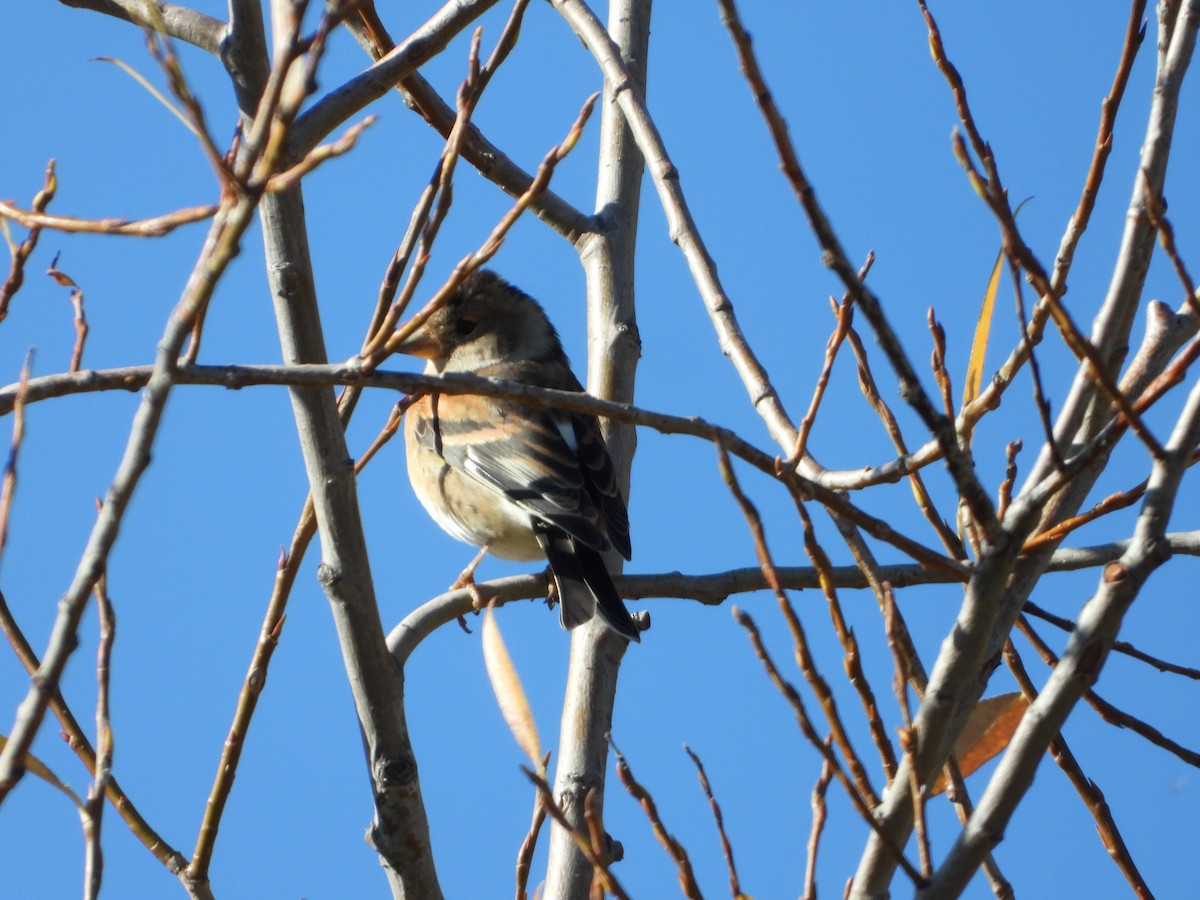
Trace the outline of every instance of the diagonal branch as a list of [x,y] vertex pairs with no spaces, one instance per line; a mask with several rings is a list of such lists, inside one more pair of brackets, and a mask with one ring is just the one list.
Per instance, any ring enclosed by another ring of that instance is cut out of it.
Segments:
[[730,359],[750,396],[755,409],[765,422],[773,439],[788,453],[795,447],[797,432],[766,372],[746,340],[737,320],[732,303],[721,284],[713,261],[699,233],[681,188],[679,175],[647,110],[643,94],[621,57],[619,50],[592,11],[582,0],[551,0],[599,64],[645,160],[666,216],[671,239],[681,250],[703,299],[723,351]]
[[[534,178],[514,162],[472,123],[466,128],[460,154],[483,175],[513,197],[527,192]],[[414,71],[395,85],[408,105],[415,108],[435,130],[448,139],[455,126],[456,113],[419,72]],[[591,218],[552,191],[546,191],[530,205],[531,212],[572,243],[594,228]],[[379,17],[372,1],[360,4],[357,17],[352,17],[344,24],[360,44],[376,61],[395,49],[395,44]]]

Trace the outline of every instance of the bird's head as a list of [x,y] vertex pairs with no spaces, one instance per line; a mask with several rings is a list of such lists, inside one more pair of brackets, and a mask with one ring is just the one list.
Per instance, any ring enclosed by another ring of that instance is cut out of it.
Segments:
[[421,357],[429,361],[429,368],[436,372],[474,372],[503,361],[538,361],[561,357],[562,350],[559,338],[541,306],[533,299],[489,270],[480,270],[470,276],[420,328],[397,348],[402,352]]

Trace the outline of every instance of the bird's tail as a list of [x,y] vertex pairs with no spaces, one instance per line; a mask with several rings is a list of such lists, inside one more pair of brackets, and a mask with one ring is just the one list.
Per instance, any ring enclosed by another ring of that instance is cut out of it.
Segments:
[[599,551],[581,544],[557,529],[536,529],[537,538],[545,553],[557,586],[560,604],[560,622],[565,629],[571,629],[591,619],[597,611],[609,627],[630,641],[640,642],[639,630],[616,590],[603,558]]

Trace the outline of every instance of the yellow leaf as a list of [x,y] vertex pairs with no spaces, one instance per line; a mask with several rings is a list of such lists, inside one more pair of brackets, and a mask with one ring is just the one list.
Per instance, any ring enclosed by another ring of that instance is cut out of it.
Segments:
[[[26,753],[22,761],[25,768],[28,772],[42,779],[59,790],[72,800],[78,809],[83,807],[83,802],[71,789],[58,779],[48,767],[32,754]],[[6,736],[0,735],[0,751],[6,746],[7,740]]]
[[967,373],[964,385],[963,403],[964,407],[978,397],[982,383],[986,351],[989,338],[995,299],[1000,279],[1004,255],[1002,250],[998,255],[989,280],[983,301],[982,307],[975,331]]
[[490,605],[485,614],[482,630],[482,644],[485,666],[503,716],[519,745],[530,761],[535,771],[541,771],[541,752],[535,724],[526,696],[494,619],[493,611]]
[[[1012,692],[981,700],[969,715],[965,726],[955,743],[954,749],[963,777],[970,775],[1006,748],[1028,705],[1028,701],[1021,692]],[[930,796],[935,796],[943,792],[947,785],[946,775],[943,771],[930,791]]]

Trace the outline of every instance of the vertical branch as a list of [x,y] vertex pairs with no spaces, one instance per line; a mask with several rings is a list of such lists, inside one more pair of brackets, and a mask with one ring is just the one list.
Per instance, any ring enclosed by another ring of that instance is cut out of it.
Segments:
[[[632,83],[617,83],[606,77],[603,97],[596,206],[597,228],[583,237],[577,247],[585,273],[588,301],[588,391],[597,396],[628,403],[633,401],[636,368],[641,348],[637,330],[634,299],[634,264],[643,157],[617,104],[620,94],[629,89],[645,94],[651,0],[615,0],[610,4],[609,27]],[[619,666],[628,645],[603,626],[598,617],[573,631],[555,775],[555,796],[568,821],[577,829],[583,824],[584,798],[592,788],[602,809],[608,746]],[[592,867],[566,829],[556,826],[551,830],[545,896],[559,898],[585,898],[592,879]],[[602,419],[601,424],[624,496],[629,497],[629,475],[636,442],[634,427]],[[620,559],[612,552],[606,560],[611,569],[619,573]]]
[[638,147],[646,158],[666,218],[671,239],[681,250],[704,301],[722,350],[729,358],[750,396],[756,412],[762,417],[774,439],[789,451],[795,446],[797,434],[766,371],[749,345],[739,325],[730,300],[719,280],[715,264],[697,228],[681,188],[679,175],[647,110],[642,92],[636,89],[636,83],[618,48],[587,5],[579,0],[551,0],[604,71],[606,84],[612,84],[616,99]]
[[[355,477],[332,388],[318,390],[291,389],[290,394],[319,530],[322,556],[317,575],[329,599],[363,735],[373,787],[376,814],[368,839],[378,852],[396,896],[440,898],[415,762],[404,716],[402,677],[391,661],[375,597],[358,503]],[[265,197],[261,211],[267,268],[284,359],[287,364],[327,362],[306,235],[303,203],[299,186]]]
[[103,867],[103,856],[100,843],[101,824],[105,798],[110,780],[113,746],[109,708],[110,664],[112,647],[115,635],[115,615],[107,594],[104,576],[98,580],[95,590],[100,625],[96,664],[97,682],[96,721],[97,747],[92,784],[89,788],[86,803],[85,830],[88,834],[85,874],[84,900],[95,900],[99,897]]
[[[805,891],[802,896],[803,900],[814,900],[818,897],[816,882],[816,865],[820,839],[827,816],[826,792],[834,776],[834,770],[827,758],[823,763],[821,773],[812,791],[811,804],[813,818],[807,848],[805,879]],[[826,743],[831,743],[831,737]]]
[[[356,482],[333,390],[328,388],[310,390],[292,389],[290,395],[323,553],[317,576],[329,600],[361,729],[371,782],[375,814],[367,840],[378,851],[395,897],[440,898],[416,766],[405,719],[402,675],[391,660],[377,606],[357,498]],[[287,364],[324,363],[327,359],[308,244],[301,187],[297,184],[265,196],[260,209],[266,264],[283,357]],[[326,36],[338,13],[336,8],[323,18],[306,57],[304,74],[278,88],[280,118],[285,126],[298,110]],[[283,61],[296,53],[298,13],[287,1],[272,2],[276,58]],[[265,128],[246,127],[251,149],[259,143],[284,154],[279,127]],[[265,103],[275,98],[274,76],[263,89]],[[266,47],[251,40],[246,52],[265,55]],[[259,103],[242,106],[243,121],[247,123]]]

